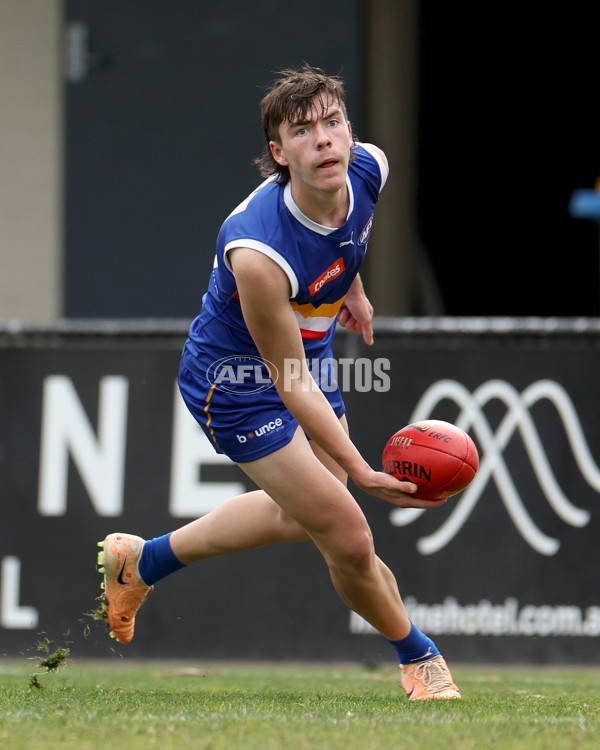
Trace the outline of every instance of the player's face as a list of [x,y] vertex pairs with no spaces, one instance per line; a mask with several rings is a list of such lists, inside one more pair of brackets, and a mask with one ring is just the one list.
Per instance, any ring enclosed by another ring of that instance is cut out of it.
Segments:
[[271,151],[275,160],[280,164],[289,168],[291,183],[297,187],[313,188],[320,191],[333,192],[341,190],[345,185],[352,143],[351,127],[344,115],[336,99],[330,97],[323,108],[317,100],[305,119],[282,123],[279,128],[280,143],[270,142]]

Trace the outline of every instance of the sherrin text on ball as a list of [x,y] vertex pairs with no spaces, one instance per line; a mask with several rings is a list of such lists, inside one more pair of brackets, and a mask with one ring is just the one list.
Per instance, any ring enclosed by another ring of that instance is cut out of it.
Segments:
[[384,449],[382,459],[384,471],[403,481],[409,481],[417,485],[418,489],[413,497],[429,500],[443,500],[465,489],[474,477],[479,465],[478,452],[472,439],[465,431],[453,424],[439,420],[425,420],[410,424],[395,433],[388,441]]

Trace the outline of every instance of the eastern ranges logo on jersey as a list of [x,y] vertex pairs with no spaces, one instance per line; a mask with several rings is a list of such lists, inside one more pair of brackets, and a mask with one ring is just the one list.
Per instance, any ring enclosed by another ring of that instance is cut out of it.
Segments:
[[373,215],[372,215],[362,231],[359,237],[358,242],[359,245],[365,245],[368,243],[371,233],[373,222]]
[[342,256],[340,257],[323,273],[311,284],[309,288],[311,297],[313,296],[326,284],[331,281],[345,271],[345,264]]

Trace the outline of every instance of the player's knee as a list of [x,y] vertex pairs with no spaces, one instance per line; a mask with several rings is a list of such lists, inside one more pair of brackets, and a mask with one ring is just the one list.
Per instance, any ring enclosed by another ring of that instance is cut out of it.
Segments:
[[331,559],[331,565],[338,570],[355,575],[360,575],[368,571],[374,563],[375,557],[372,534],[368,528],[358,530],[345,536],[336,547],[335,553]]

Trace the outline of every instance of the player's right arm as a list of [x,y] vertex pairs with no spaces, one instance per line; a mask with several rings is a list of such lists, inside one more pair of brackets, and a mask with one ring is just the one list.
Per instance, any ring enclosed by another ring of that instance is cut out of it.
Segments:
[[[324,395],[313,380],[306,362],[300,330],[289,301],[291,291],[288,277],[275,262],[264,254],[248,248],[236,248],[229,251],[228,257],[235,276],[244,319],[251,335],[263,359],[276,367],[279,375],[275,385],[286,408],[292,413],[306,433],[322,447],[344,470],[360,488],[401,507],[431,507],[436,504],[413,499],[410,495],[417,488],[412,483],[399,481],[387,474],[374,471],[363,458],[348,436]],[[285,378],[284,374],[293,369],[297,377]]]

